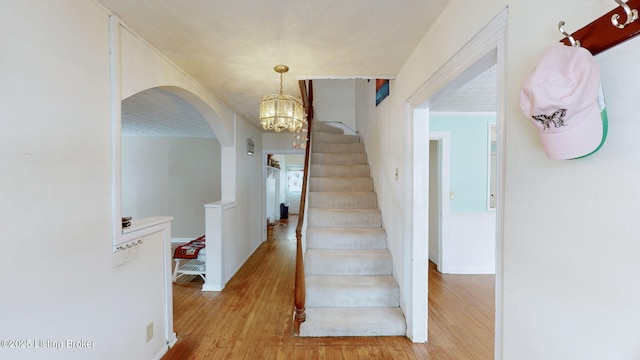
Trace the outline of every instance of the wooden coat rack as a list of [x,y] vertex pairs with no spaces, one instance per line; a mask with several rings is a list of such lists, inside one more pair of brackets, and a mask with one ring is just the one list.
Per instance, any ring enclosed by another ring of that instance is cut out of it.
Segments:
[[[594,55],[604,51],[634,37],[640,33],[640,20],[636,19],[628,15],[628,9],[635,10],[636,15],[640,8],[640,0],[629,0],[625,2],[628,7],[627,11],[623,8],[622,1],[616,1],[622,6],[619,6],[570,35],[564,32],[565,36],[561,41],[567,45],[572,45],[571,37],[577,41],[579,41],[581,46],[587,49]],[[564,22],[560,22],[559,28],[562,33]],[[616,20],[612,20],[617,15]]]

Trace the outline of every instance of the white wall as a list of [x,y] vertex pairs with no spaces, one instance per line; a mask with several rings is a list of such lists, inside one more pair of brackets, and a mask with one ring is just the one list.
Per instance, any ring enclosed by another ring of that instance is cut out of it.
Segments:
[[305,158],[304,153],[302,154],[289,154],[285,156],[287,166],[304,166],[304,162]]
[[[263,147],[260,130],[239,116],[236,125],[236,143],[240,147],[236,153],[236,180],[237,188],[234,226],[236,230],[231,239],[224,239],[233,247],[229,252],[229,259],[226,259],[228,268],[225,273],[229,275],[229,279],[236,272],[266,237],[266,224],[256,220],[262,218],[265,223],[267,217],[263,217],[264,209],[261,205],[263,200],[263,179],[260,175],[263,168],[263,161],[260,155]],[[255,156],[247,155],[245,149],[245,140],[250,137],[255,140]]]
[[[640,338],[637,333],[640,320],[640,287],[635,286],[640,267],[636,254],[640,252],[639,232],[640,194],[637,189],[640,177],[636,159],[640,158],[640,147],[634,136],[640,131],[636,115],[640,110],[636,95],[638,90],[637,79],[640,75],[636,60],[640,54],[640,39],[635,39],[596,57],[601,66],[603,87],[607,100],[609,119],[609,133],[607,141],[599,152],[585,159],[573,161],[553,161],[546,157],[535,131],[519,111],[516,92],[525,75],[533,66],[542,47],[553,40],[561,38],[555,31],[558,20],[564,20],[578,29],[615,7],[614,3],[594,1],[561,3],[547,0],[535,4],[527,3],[511,8],[509,61],[507,70],[508,118],[514,119],[508,123],[505,211],[505,322],[504,326],[505,358],[527,353],[527,358],[640,359]],[[539,33],[528,30],[534,25],[546,30]],[[548,18],[552,9],[557,18]],[[542,341],[552,346],[540,348]]]
[[[400,281],[403,304],[410,298],[409,256],[412,237],[410,220],[411,189],[412,145],[412,111],[405,101],[507,4],[509,9],[505,78],[502,90],[506,97],[504,112],[506,144],[502,144],[506,163],[504,183],[503,226],[503,258],[497,260],[504,272],[503,288],[498,290],[499,315],[498,353],[506,359],[637,359],[640,355],[640,341],[637,330],[640,317],[640,287],[634,286],[640,267],[636,254],[640,252],[640,242],[636,241],[640,226],[637,220],[640,204],[637,186],[640,174],[633,160],[640,157],[640,146],[633,136],[639,132],[640,123],[634,118],[640,104],[634,98],[637,85],[633,82],[640,74],[633,62],[640,53],[640,40],[636,39],[597,57],[602,67],[604,91],[607,97],[610,123],[608,141],[599,152],[585,159],[570,161],[553,161],[545,156],[535,130],[521,114],[518,104],[518,96],[522,80],[535,64],[538,55],[544,46],[562,39],[557,30],[557,22],[564,19],[572,30],[587,24],[615,6],[613,2],[575,0],[562,2],[547,0],[533,2],[496,0],[479,2],[452,0],[391,84],[390,99],[377,108],[368,104],[370,116],[357,127],[364,135],[394,260],[403,258],[393,271]],[[394,181],[392,174],[397,166],[400,170],[400,181]],[[368,87],[368,101],[372,101],[374,94]],[[451,31],[452,22],[457,24],[456,31]]]
[[[91,1],[49,0],[31,2],[13,1],[3,2],[0,17],[1,69],[0,96],[0,161],[2,168],[0,175],[0,241],[4,249],[21,250],[3,258],[0,269],[4,276],[0,301],[0,339],[26,339],[59,341],[81,340],[94,342],[94,347],[82,349],[65,348],[15,349],[0,348],[0,359],[113,359],[120,358],[153,359],[167,346],[160,329],[165,319],[162,307],[162,241],[158,236],[148,239],[131,251],[114,254],[112,250],[111,179],[111,142],[109,100],[108,16]],[[151,342],[145,342],[146,325],[154,321],[155,336]]]
[[[237,191],[232,194],[225,193],[224,186],[222,192],[223,200],[215,203],[205,205],[206,221],[206,234],[208,241],[207,247],[215,251],[207,251],[207,280],[203,286],[203,291],[220,291],[233,276],[266,237],[266,219],[264,209],[264,188],[265,182],[263,177],[257,176],[263,168],[264,163],[261,156],[249,156],[246,151],[246,138],[254,138],[256,155],[262,151],[262,141],[259,130],[238,116],[234,124],[235,141],[233,146],[222,147],[223,169],[226,161],[233,170],[227,172],[228,177],[233,180]],[[229,159],[227,154],[232,155],[233,159]]]
[[[287,132],[282,132],[278,133],[272,132],[266,132],[262,133],[260,137],[263,143],[264,150],[270,153],[283,153],[286,151],[293,151],[292,144],[291,134]],[[265,157],[266,160],[266,154]]]
[[315,115],[315,119],[322,122],[342,122],[350,128],[356,130],[355,124],[356,120],[356,79],[320,79],[318,80],[313,80],[313,90],[314,98],[313,103]]
[[123,136],[122,141],[122,214],[136,218],[165,215],[173,215],[172,228],[172,238],[194,238],[205,234],[204,204],[221,200],[220,145],[216,138],[172,137],[153,137]]
[[[0,300],[0,317],[6,326],[0,328],[0,339],[30,339],[64,343],[68,340],[92,342],[92,348],[0,349],[0,358],[23,359],[43,358],[52,359],[159,359],[168,347],[162,329],[168,318],[164,308],[163,251],[162,235],[146,237],[141,245],[118,252],[112,252],[113,218],[120,210],[113,207],[114,186],[111,175],[118,173],[119,163],[113,163],[112,130],[110,87],[114,83],[122,98],[154,86],[167,86],[194,105],[211,124],[221,144],[222,198],[236,200],[235,217],[226,221],[235,227],[231,237],[235,246],[227,250],[229,270],[237,269],[261,242],[260,223],[245,220],[260,218],[261,181],[260,176],[261,163],[258,157],[248,158],[243,148],[246,137],[260,138],[260,132],[219,103],[209,93],[142,41],[124,30],[117,48],[121,53],[122,84],[110,82],[109,13],[93,1],[50,0],[33,2],[6,1],[0,14],[0,40],[2,44],[0,92],[4,95],[1,99],[0,164],[1,219],[0,238],[5,249],[25,249],[24,254],[6,257],[0,269],[6,275]],[[145,338],[147,326],[154,323],[154,337],[148,343]],[[261,152],[262,142],[256,140],[256,153]],[[238,138],[243,146],[236,149]]]

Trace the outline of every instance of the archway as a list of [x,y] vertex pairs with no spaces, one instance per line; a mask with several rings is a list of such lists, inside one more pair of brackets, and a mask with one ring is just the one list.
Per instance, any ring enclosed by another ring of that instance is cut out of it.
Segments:
[[221,200],[221,146],[209,122],[202,116],[200,111],[181,96],[190,93],[176,90],[174,86],[146,90],[122,100],[122,215],[138,218],[167,215],[173,216],[172,227],[172,239],[194,239],[204,234],[204,204]]

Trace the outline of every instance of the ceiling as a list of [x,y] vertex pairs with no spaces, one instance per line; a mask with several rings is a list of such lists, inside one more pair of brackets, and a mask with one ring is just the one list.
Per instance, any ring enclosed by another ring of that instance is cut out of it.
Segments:
[[496,66],[493,65],[461,86],[446,93],[434,103],[430,107],[430,111],[435,112],[495,112],[497,108],[497,77]]
[[196,109],[190,104],[181,98],[168,91],[160,89],[151,89],[130,97],[122,101],[122,136],[153,136],[176,137],[215,137],[211,127]]
[[[299,95],[297,79],[394,78],[449,0],[276,0],[266,1],[244,0],[200,0],[178,1],[156,0],[97,0],[121,19],[126,26],[138,34],[208,90],[219,100],[247,120],[258,126],[259,101],[266,95],[279,92],[279,75],[272,68],[278,64],[287,64],[291,70],[284,75],[284,93]],[[213,136],[204,119],[184,101],[168,92],[159,89],[138,94],[123,102],[123,132],[133,135],[148,132],[156,135],[181,133],[185,136]],[[169,105],[165,108],[158,107],[158,102]]]

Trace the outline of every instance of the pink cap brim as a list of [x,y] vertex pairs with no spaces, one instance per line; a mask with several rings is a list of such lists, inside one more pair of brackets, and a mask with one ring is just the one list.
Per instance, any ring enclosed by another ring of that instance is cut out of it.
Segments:
[[564,131],[556,132],[546,132],[540,129],[539,133],[546,152],[549,158],[557,160],[562,160],[578,158],[589,154],[598,148],[602,142],[603,132],[603,122],[601,116],[601,111],[598,103],[594,102],[592,106],[572,116],[578,119],[584,117],[583,121],[570,120],[570,122],[580,122]]

